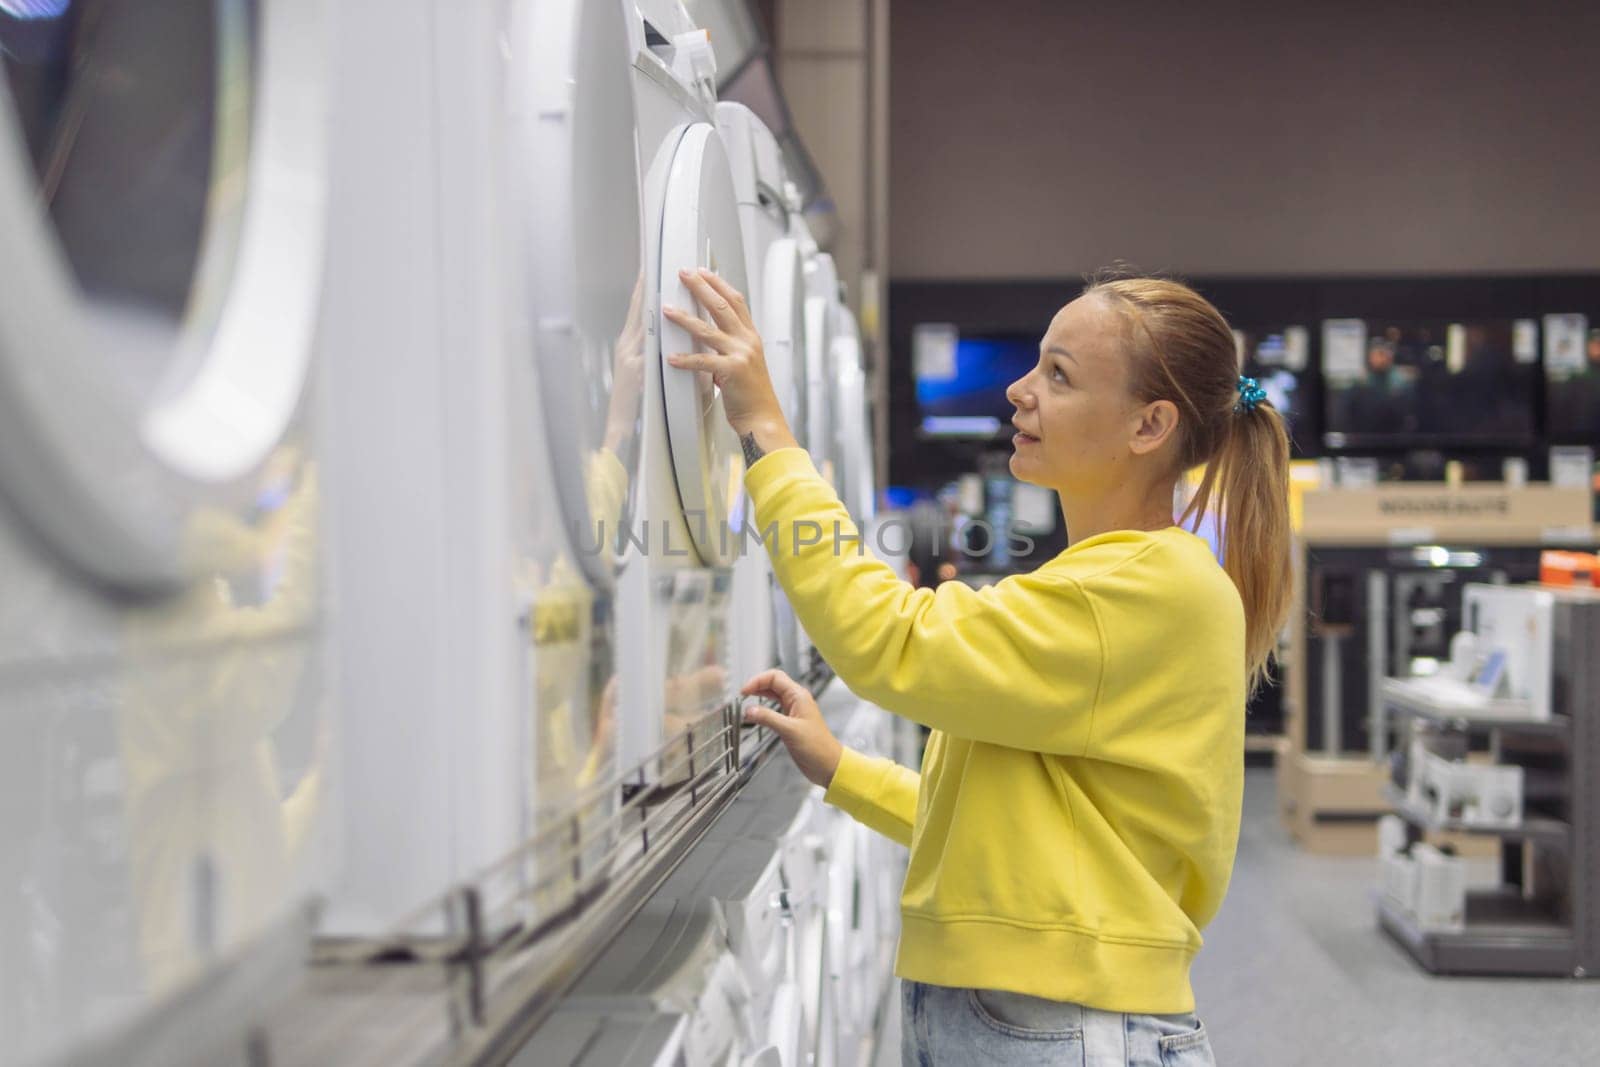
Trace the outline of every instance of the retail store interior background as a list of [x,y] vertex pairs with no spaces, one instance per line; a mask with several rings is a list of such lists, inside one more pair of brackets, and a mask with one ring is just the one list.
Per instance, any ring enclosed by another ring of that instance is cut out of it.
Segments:
[[[900,1004],[893,963],[907,850],[824,805],[768,731],[740,724],[739,682],[776,665],[808,684],[844,744],[916,767],[926,731],[853,696],[799,626],[766,560],[706,531],[745,525],[744,460],[715,388],[663,362],[689,340],[659,309],[690,302],[677,271],[709,266],[748,293],[785,415],[886,561],[909,583],[988,585],[1036,568],[1068,543],[1055,496],[1011,477],[1008,384],[1035,364],[1044,327],[1096,270],[1133,268],[1187,279],[1234,327],[1241,372],[1258,380],[1291,427],[1294,602],[1270,684],[1247,707],[1243,822],[1230,891],[1193,968],[1199,1014],[1224,1065],[1600,1063],[1600,97],[1600,4],[1096,5],[938,0],[0,0],[0,1064],[868,1065],[900,1060]],[[662,537],[666,551],[583,536],[596,527]]]

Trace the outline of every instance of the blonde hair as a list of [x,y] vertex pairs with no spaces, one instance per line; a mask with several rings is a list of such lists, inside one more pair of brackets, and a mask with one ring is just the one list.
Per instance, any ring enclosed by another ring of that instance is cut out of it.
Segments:
[[1206,469],[1194,498],[1178,521],[1195,529],[1213,502],[1218,506],[1224,568],[1239,591],[1246,619],[1246,679],[1251,693],[1266,680],[1277,636],[1288,614],[1291,595],[1290,530],[1288,488],[1289,443],[1282,417],[1265,400],[1248,408],[1240,405],[1238,360],[1233,332],[1219,311],[1191,287],[1175,281],[1152,277],[1092,278],[1083,292],[1096,296],[1124,317],[1130,362],[1130,390],[1141,403],[1169,400],[1179,408],[1174,476],[1204,464]]

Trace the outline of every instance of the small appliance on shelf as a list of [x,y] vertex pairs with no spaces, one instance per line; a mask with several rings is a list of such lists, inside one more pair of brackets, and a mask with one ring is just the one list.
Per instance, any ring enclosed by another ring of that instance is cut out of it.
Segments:
[[1466,629],[1451,638],[1451,657],[1436,673],[1424,677],[1384,679],[1383,698],[1400,708],[1453,717],[1548,722],[1552,719],[1553,593],[1536,587],[1471,583],[1464,589],[1462,611]]

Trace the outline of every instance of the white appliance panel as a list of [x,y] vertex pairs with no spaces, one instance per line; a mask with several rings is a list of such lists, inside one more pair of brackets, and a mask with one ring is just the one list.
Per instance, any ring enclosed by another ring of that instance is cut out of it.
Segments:
[[0,411],[0,825],[0,1020],[6,1053],[27,1060],[116,1049],[120,1062],[152,1062],[164,1050],[238,1037],[260,1004],[228,994],[235,977],[269,991],[294,978],[310,931],[304,903],[326,878],[331,731],[323,685],[320,484],[307,388],[315,373],[310,320],[322,278],[324,56],[318,6],[284,0],[257,11],[244,3],[170,3],[157,12],[98,3],[0,17]]

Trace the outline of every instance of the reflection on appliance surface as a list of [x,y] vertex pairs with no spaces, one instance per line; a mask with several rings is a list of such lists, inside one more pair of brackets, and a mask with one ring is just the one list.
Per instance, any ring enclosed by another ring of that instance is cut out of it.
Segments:
[[[190,976],[199,965],[244,941],[280,909],[305,862],[321,800],[321,767],[327,742],[312,651],[301,629],[315,608],[317,559],[315,472],[307,470],[284,501],[254,527],[222,511],[197,511],[190,526],[192,551],[217,558],[234,557],[244,566],[195,584],[180,597],[128,613],[116,723],[140,955],[151,991],[161,993]],[[278,751],[280,735],[298,749],[288,767]]]
[[[615,794],[594,788],[610,779],[615,757],[615,677],[605,633],[609,626],[609,598],[598,597],[566,560],[558,560],[548,579],[539,583],[537,570],[530,575],[536,583],[530,638],[535,674],[535,719],[533,791],[534,833],[539,844],[533,859],[538,888],[532,901],[540,918],[563,908],[581,882],[604,874],[603,866],[616,832],[610,821],[616,806]],[[546,832],[565,822],[572,832]]]
[[730,572],[693,569],[677,571],[672,577],[672,599],[671,624],[667,640],[665,716],[662,735],[667,741],[683,736],[684,742],[672,745],[665,760],[663,784],[672,785],[688,781],[715,752],[711,743],[724,725],[716,714],[725,700],[727,687],[725,622],[731,579]]
[[[597,591],[564,553],[549,550],[570,541],[553,537],[545,542],[547,559],[524,562],[524,597],[532,604],[530,634],[534,680],[535,728],[531,803],[534,814],[534,907],[537,922],[565,908],[574,896],[604,877],[617,840],[613,819],[619,798],[617,790],[605,788],[615,773],[618,684],[614,659],[613,598],[609,591]],[[635,282],[628,310],[603,373],[590,379],[594,395],[604,400],[606,415],[597,446],[585,452],[584,493],[591,530],[567,530],[576,551],[600,556],[608,573],[613,567],[617,536],[631,509],[631,452],[636,448],[639,405],[644,383],[643,275]],[[571,833],[552,832],[564,822],[570,823]]]
[[45,1056],[128,1022],[157,1002],[200,988],[210,971],[289,917],[326,858],[320,834],[325,756],[330,745],[314,633],[318,611],[319,551],[316,474],[287,447],[279,453],[256,504],[234,513],[218,508],[195,511],[186,528],[186,551],[213,567],[170,597],[132,602],[86,585],[0,529],[0,566],[26,594],[0,614],[12,656],[0,669],[0,766],[5,782],[0,822],[0,965],[5,977],[0,1019],[8,1054]]

